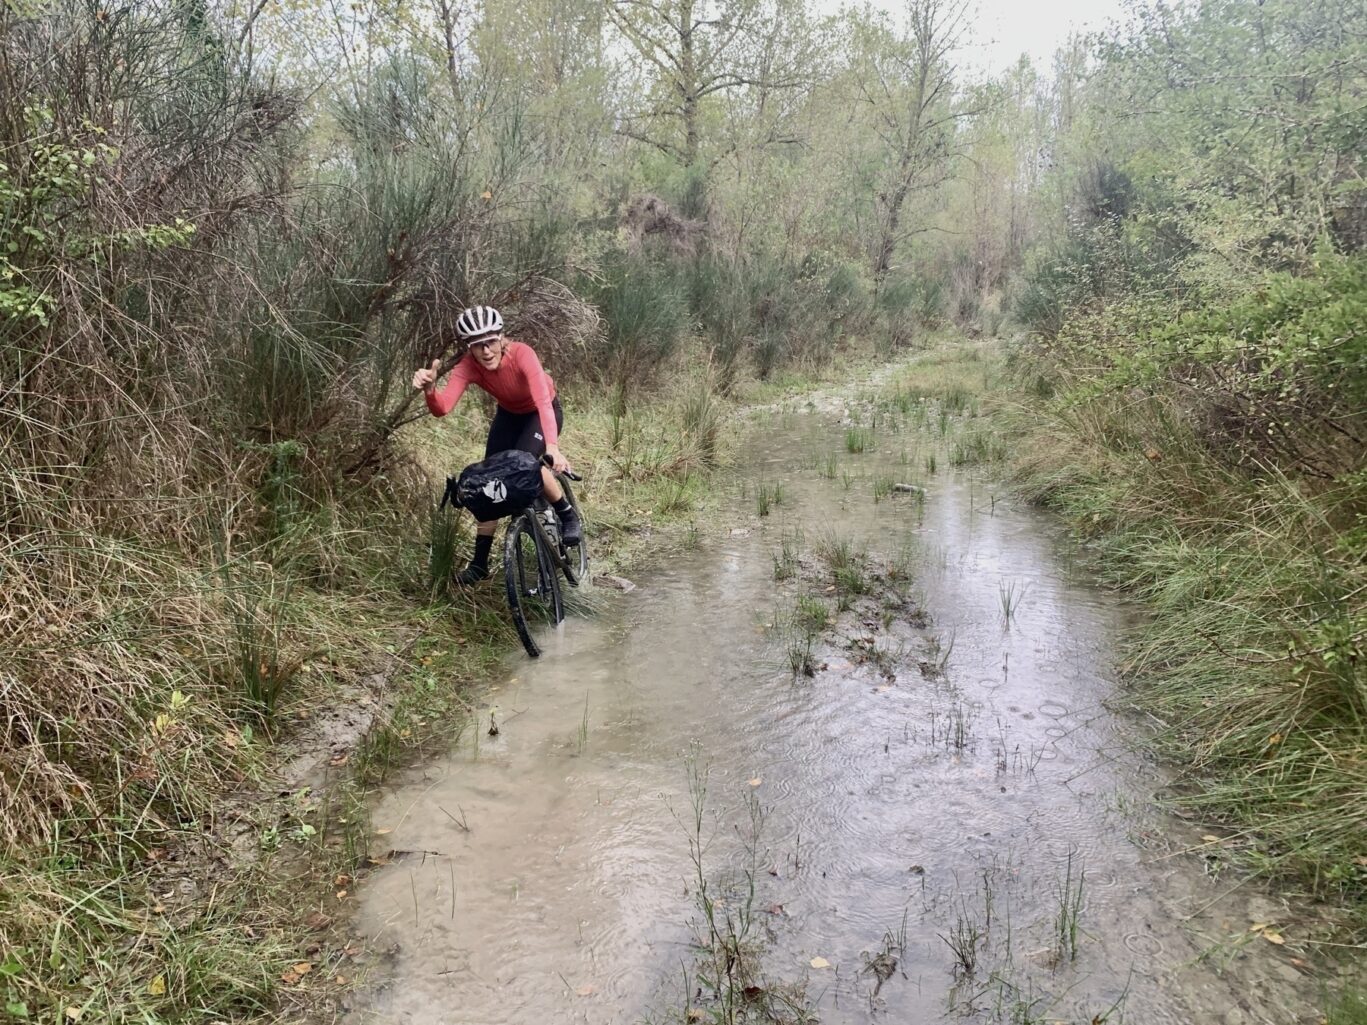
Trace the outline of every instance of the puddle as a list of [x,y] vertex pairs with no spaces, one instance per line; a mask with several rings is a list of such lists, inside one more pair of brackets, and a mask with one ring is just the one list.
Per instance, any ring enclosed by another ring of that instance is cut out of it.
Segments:
[[[783,484],[783,501],[763,520],[737,495],[734,530],[639,577],[633,594],[609,596],[605,612],[548,636],[542,659],[510,658],[507,681],[481,700],[498,707],[499,735],[465,734],[446,755],[403,772],[374,809],[378,850],[416,851],[367,877],[355,925],[373,950],[392,955],[348,1022],[489,1023],[680,1021],[694,977],[699,915],[689,768],[705,773],[703,874],[727,914],[754,912],[750,935],[768,981],[795,987],[822,1022],[1019,1022],[1120,1020],[1156,1025],[1314,1021],[1315,983],[1248,925],[1279,921],[1276,900],[1207,871],[1219,863],[1184,850],[1207,841],[1151,807],[1165,776],[1124,745],[1138,725],[1105,709],[1117,690],[1111,664],[1125,614],[1113,599],[1074,578],[1052,522],[966,475],[929,476],[924,504],[904,494],[873,502],[870,478],[896,469],[897,437],[879,438],[888,453],[846,454],[844,428],[793,417],[752,473]],[[856,607],[814,651],[815,677],[794,679],[772,623],[813,587],[798,580],[775,583],[775,552],[800,529],[806,553],[834,531],[883,560],[908,559],[914,601],[883,618]],[[834,452],[850,486],[813,470]],[[754,866],[753,899],[728,886]],[[748,841],[752,805],[764,815],[758,842]],[[1071,941],[1059,933],[1061,911],[1077,914]],[[968,948],[975,970],[967,975],[953,947]]]

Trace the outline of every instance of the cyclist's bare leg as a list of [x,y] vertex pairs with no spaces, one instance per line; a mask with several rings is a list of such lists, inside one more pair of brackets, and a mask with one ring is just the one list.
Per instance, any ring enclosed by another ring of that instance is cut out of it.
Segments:
[[498,525],[498,521],[477,521],[476,528],[476,535],[486,537],[492,537],[495,533]]
[[[554,504],[560,501],[564,496],[563,490],[552,471],[548,468],[543,466],[541,472],[543,487],[543,494],[550,503]],[[489,530],[492,534],[492,524]]]

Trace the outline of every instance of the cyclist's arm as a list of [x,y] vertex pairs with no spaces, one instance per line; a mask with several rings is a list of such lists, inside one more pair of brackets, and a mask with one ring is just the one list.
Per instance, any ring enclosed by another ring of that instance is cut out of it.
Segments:
[[530,346],[523,344],[514,351],[518,367],[525,377],[541,422],[543,434],[547,449],[558,449],[558,430],[552,404],[553,397],[549,378],[534,351]]
[[434,385],[431,389],[424,392],[425,399],[430,412],[435,416],[444,416],[456,405],[471,381],[463,359],[456,363],[449,376],[446,386],[440,389]]

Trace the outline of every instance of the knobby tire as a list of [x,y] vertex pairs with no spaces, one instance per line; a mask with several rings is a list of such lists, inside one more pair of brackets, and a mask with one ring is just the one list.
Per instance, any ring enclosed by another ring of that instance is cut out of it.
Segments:
[[556,567],[544,540],[531,519],[534,513],[529,510],[515,518],[509,526],[505,539],[504,562],[506,592],[514,623],[525,650],[532,657],[538,657],[541,650],[532,634],[532,628],[542,623],[557,624],[564,619],[563,604]]

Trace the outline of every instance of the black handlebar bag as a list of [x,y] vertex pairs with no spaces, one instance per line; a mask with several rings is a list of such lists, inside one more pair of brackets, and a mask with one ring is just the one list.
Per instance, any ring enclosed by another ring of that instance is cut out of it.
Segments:
[[533,502],[542,492],[541,462],[537,456],[521,450],[506,450],[467,466],[456,479],[448,478],[446,491],[442,501],[443,507],[448,501],[467,509],[480,521],[491,521],[519,513]]

